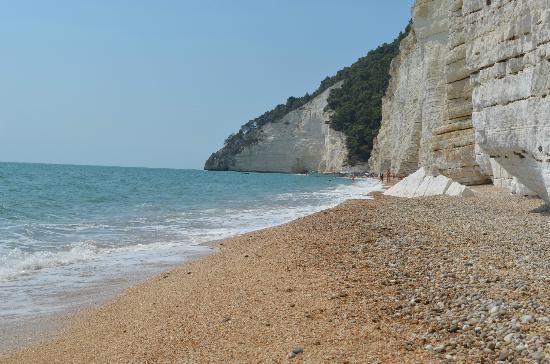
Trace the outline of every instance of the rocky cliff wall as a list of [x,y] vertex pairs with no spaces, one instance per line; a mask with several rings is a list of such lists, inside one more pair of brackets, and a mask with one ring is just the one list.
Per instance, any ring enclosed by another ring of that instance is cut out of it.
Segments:
[[402,41],[399,54],[392,65],[391,73],[392,79],[383,102],[383,118],[381,127],[369,166],[374,173],[389,169],[400,174],[408,174],[423,166],[433,172],[443,174],[461,183],[472,185],[488,182],[490,173],[483,170],[476,159],[476,148],[472,118],[472,102],[469,70],[466,64],[464,28],[462,22],[462,2],[445,0],[417,0],[412,9],[413,32]]
[[247,146],[235,154],[225,155],[225,160],[218,161],[211,157],[204,168],[211,169],[218,169],[216,165],[223,165],[225,169],[241,171],[296,173],[311,171],[324,173],[331,172],[338,172],[343,170],[347,155],[347,150],[345,144],[345,137],[343,133],[331,129],[327,123],[329,119],[329,113],[324,111],[330,91],[336,87],[341,87],[341,81],[301,107],[285,115],[282,119],[264,125],[259,132],[260,137],[257,142]]
[[445,100],[445,85],[444,72],[448,33],[448,13],[445,0],[418,0],[413,8],[413,21],[412,30],[406,38],[401,42],[399,55],[394,59],[390,70],[391,80],[382,104],[382,124],[369,163],[370,171],[379,172],[389,169],[400,174],[408,174],[416,170],[420,166],[431,166],[434,162],[435,156],[432,150],[432,130],[440,125],[443,118],[443,108]]
[[401,42],[399,55],[393,61],[390,68],[391,79],[385,96],[382,101],[382,120],[392,120],[392,123],[383,122],[374,144],[368,168],[372,171],[383,171],[390,169],[401,174],[408,174],[418,169],[419,157],[418,150],[420,145],[422,126],[422,118],[421,111],[418,107],[419,100],[416,95],[407,93],[408,90],[420,88],[423,74],[418,71],[421,65],[422,57],[414,30]]
[[550,0],[483,1],[464,0],[462,15],[466,36],[466,58],[472,84],[473,124],[476,130],[476,140],[481,149],[497,162],[511,175],[528,188],[549,202],[550,180],[550,98],[546,97],[550,94]]
[[482,154],[475,142],[475,134],[472,122],[472,88],[470,80],[470,71],[466,62],[466,33],[464,24],[462,20],[463,0],[447,0],[443,2],[447,12],[449,29],[445,57],[445,67],[443,76],[446,84],[444,93],[445,101],[442,112],[443,116],[441,124],[432,130],[433,135],[431,140],[432,150],[434,154],[434,165],[438,171],[464,184],[478,184],[488,182],[490,171],[485,164],[481,167],[475,152]]
[[494,179],[496,185],[505,185],[522,194],[530,194],[532,190],[548,201],[550,186],[550,102],[547,97],[550,92],[550,0],[417,0],[413,7],[413,33],[401,43],[401,52],[392,65],[392,80],[385,99],[382,125],[369,165],[374,172],[389,168],[405,175],[420,166],[465,184],[478,184]]

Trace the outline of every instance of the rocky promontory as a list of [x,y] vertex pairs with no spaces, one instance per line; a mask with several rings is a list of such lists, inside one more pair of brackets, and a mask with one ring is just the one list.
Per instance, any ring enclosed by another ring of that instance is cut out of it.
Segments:
[[328,124],[330,112],[325,110],[329,93],[335,88],[341,87],[342,82],[338,82],[304,105],[290,112],[280,119],[266,124],[254,130],[255,140],[243,144],[236,149],[228,145],[212,155],[205,164],[205,170],[224,170],[291,173],[316,172],[338,172],[342,170],[347,156],[344,134],[331,128]]

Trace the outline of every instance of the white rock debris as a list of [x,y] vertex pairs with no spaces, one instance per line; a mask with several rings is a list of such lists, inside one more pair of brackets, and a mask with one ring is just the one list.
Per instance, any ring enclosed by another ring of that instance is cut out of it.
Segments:
[[442,175],[434,176],[431,175],[422,167],[412,174],[402,180],[383,193],[386,194],[385,195],[410,198],[415,197],[421,197],[441,195],[445,195],[463,197],[469,197],[474,196],[474,191],[469,188]]

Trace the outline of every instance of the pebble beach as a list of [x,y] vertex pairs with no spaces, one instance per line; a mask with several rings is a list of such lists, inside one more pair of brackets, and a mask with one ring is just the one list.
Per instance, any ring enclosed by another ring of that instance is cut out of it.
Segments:
[[85,310],[74,317],[69,325],[50,339],[1,354],[0,361],[6,363],[138,362],[143,363],[165,362],[192,363],[216,362],[403,363],[432,362],[550,362],[550,214],[542,200],[514,196],[490,186],[480,186],[472,198],[456,198],[445,196],[405,199],[376,195],[373,200],[349,200],[338,206],[273,228],[261,230],[218,242],[216,253],[179,266],[126,290],[110,303]]

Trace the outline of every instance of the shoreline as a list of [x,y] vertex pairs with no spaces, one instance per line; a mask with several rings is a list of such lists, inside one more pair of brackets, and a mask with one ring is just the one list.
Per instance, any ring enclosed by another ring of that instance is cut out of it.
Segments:
[[[161,265],[151,272],[143,273],[136,273],[140,276],[135,277],[136,272],[126,275],[112,278],[100,285],[89,287],[85,290],[74,291],[68,291],[66,295],[77,297],[76,301],[69,304],[57,312],[32,314],[27,315],[19,319],[7,320],[0,330],[0,336],[2,340],[0,344],[0,355],[18,350],[52,340],[70,326],[76,317],[87,311],[97,308],[110,302],[128,289],[142,284],[177,267],[219,252],[219,248],[226,240],[236,238],[243,235],[281,226],[292,222],[297,219],[293,219],[286,222],[269,226],[227,237],[199,243],[195,246],[209,248],[209,251],[197,252],[191,252],[175,265]],[[369,198],[373,198],[372,194],[380,193],[376,191],[365,194]],[[298,218],[299,219],[323,211],[323,209]],[[384,184],[384,189],[388,186]]]
[[[550,310],[548,243],[536,238],[550,231],[548,216],[540,209],[542,201],[511,196],[484,185],[481,195],[468,199],[441,197],[406,200],[384,197],[367,200],[349,200],[337,206],[284,224],[209,243],[219,246],[219,251],[180,265],[125,290],[110,302],[86,310],[75,317],[73,323],[51,341],[2,354],[0,358],[7,362],[31,362],[37,357],[65,362],[154,361],[288,361],[294,359],[318,362],[402,361],[407,362],[467,358],[469,362],[505,356],[522,360],[547,355],[550,350],[548,317]],[[510,236],[510,231],[524,234]],[[524,344],[523,351],[514,349]]]
[[[86,311],[108,303],[129,288],[143,283],[167,270],[173,269],[174,265],[163,265],[158,266],[151,271],[134,273],[111,278],[96,285],[75,291],[67,291],[65,295],[73,301],[57,311],[49,313],[28,314],[23,317],[10,321],[6,321],[0,329],[0,354],[20,349],[53,339],[72,323],[75,317]],[[192,252],[174,266],[179,266],[193,260],[199,259],[215,252],[215,247],[204,243],[196,245],[211,249],[207,251]]]

